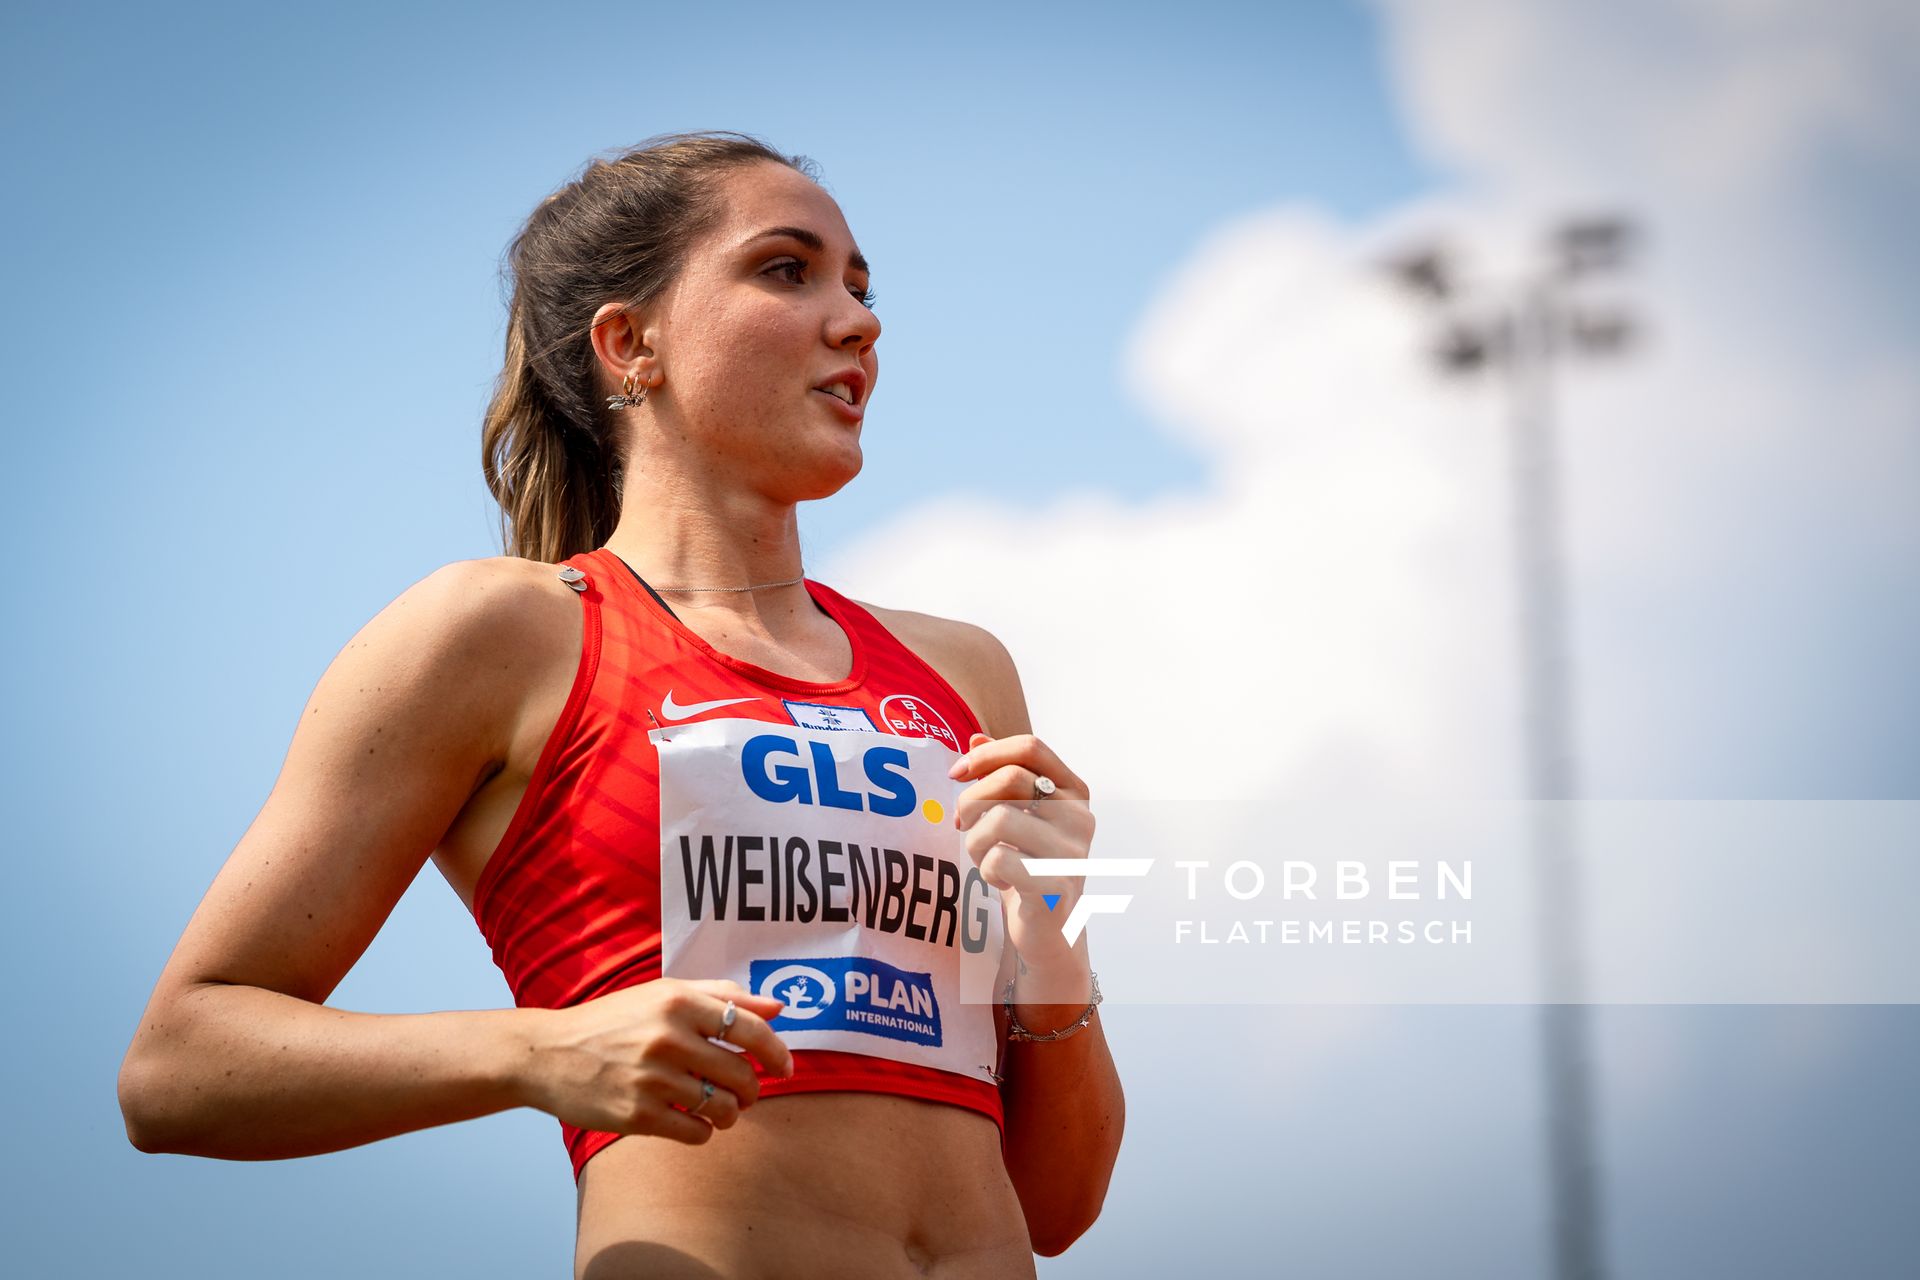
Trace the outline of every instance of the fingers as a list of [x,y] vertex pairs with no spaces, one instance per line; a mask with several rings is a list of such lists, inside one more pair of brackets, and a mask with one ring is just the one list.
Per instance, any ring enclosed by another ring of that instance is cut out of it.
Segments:
[[[765,1017],[776,1016],[786,1003],[775,997],[756,994],[741,984],[730,979],[684,979],[685,985],[699,988],[716,995],[720,1003],[716,1006],[724,1012],[724,1003],[728,1000],[734,1001],[739,1008],[751,1009]],[[709,1034],[718,1035],[721,1030],[717,1019],[714,1030]]]
[[1069,844],[1065,836],[1046,821],[1010,805],[999,804],[990,809],[966,834],[966,846],[987,882],[998,890],[1015,889],[1025,896],[1071,891],[1074,882],[1066,877],[1032,875],[1025,869],[1025,857],[1079,857],[1084,851]]
[[[715,1126],[701,1116],[693,1116],[670,1105],[661,1109],[652,1122],[656,1135],[692,1145],[704,1144],[711,1139]],[[694,1092],[698,1092],[698,1082],[689,1077],[694,1086]],[[712,1103],[706,1110],[711,1111]]]
[[[793,1070],[792,1053],[770,1026],[768,1020],[778,1015],[785,1002],[773,997],[756,995],[737,982],[722,980],[695,980],[687,985],[704,989],[701,1000],[711,1002],[693,1013],[693,1026],[702,1036],[722,1040],[745,1051],[770,1075],[791,1077]],[[725,1005],[730,999],[735,1005],[735,1021],[730,1028],[724,1026]],[[720,1054],[747,1070],[732,1051],[715,1047],[711,1051]]]
[[962,791],[955,801],[956,829],[967,832],[996,806],[1006,805],[1031,814],[1038,819],[1054,825],[1074,839],[1090,842],[1093,831],[1093,816],[1084,798],[1063,788],[1035,800],[1035,773],[1025,766],[1010,764],[997,769]]
[[758,1080],[747,1054],[733,1051],[722,1044],[709,1040],[702,1040],[695,1044],[686,1046],[676,1060],[685,1070],[697,1076],[703,1076],[731,1092],[743,1106],[750,1106],[759,1099],[760,1091]]
[[669,1116],[685,1118],[707,1129],[709,1137],[712,1129],[727,1129],[736,1124],[745,1105],[734,1092],[715,1079],[688,1073],[677,1078],[668,1112]]
[[[778,998],[757,995],[731,979],[683,980],[681,993],[670,1008],[678,1032],[668,1044],[654,1088],[663,1103],[657,1131],[663,1136],[694,1145],[707,1143],[715,1130],[734,1127],[743,1111],[760,1099],[760,1085],[749,1058],[773,1075],[792,1075],[792,1055],[767,1022],[785,1006]],[[733,1024],[725,1026],[725,1005],[731,1000],[735,1007]]]
[[950,768],[950,776],[962,780],[981,778],[995,770],[1010,764],[1021,765],[1038,774],[1043,774],[1052,780],[1058,789],[1075,793],[1083,800],[1090,800],[1090,793],[1086,783],[1066,765],[1052,749],[1031,733],[979,742],[986,735],[975,735],[969,743],[977,742]]

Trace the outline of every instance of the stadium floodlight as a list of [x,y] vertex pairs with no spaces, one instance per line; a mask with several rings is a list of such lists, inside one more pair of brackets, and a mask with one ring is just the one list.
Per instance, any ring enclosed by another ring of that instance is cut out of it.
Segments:
[[1429,349],[1437,367],[1450,376],[1472,376],[1489,367],[1504,374],[1510,402],[1514,558],[1519,581],[1530,836],[1536,873],[1536,945],[1543,977],[1542,1047],[1555,1273],[1561,1280],[1603,1280],[1602,1220],[1592,1101],[1588,1015],[1582,1000],[1581,927],[1572,820],[1578,787],[1572,728],[1573,699],[1567,651],[1552,389],[1557,356],[1609,356],[1629,349],[1638,338],[1635,323],[1624,311],[1580,302],[1571,296],[1578,283],[1625,267],[1639,239],[1633,222],[1616,214],[1566,219],[1549,233],[1540,263],[1514,279],[1469,287],[1451,252],[1438,244],[1421,245],[1381,264],[1389,275],[1436,315],[1437,336]]

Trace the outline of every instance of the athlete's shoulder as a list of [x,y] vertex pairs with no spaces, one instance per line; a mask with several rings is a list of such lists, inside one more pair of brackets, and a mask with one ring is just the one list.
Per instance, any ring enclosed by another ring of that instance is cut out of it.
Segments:
[[910,636],[946,644],[973,645],[997,642],[986,629],[963,621],[915,611],[885,607],[870,602],[847,597],[852,602],[873,615],[884,627],[905,639]]
[[970,705],[986,732],[997,737],[1028,731],[1026,705],[1016,665],[1006,646],[987,628],[968,622],[910,610],[892,609],[857,600],[852,600],[944,677]]
[[578,594],[558,577],[559,566],[514,556],[494,556],[448,562],[408,587],[385,611],[406,632],[409,650],[422,655],[439,654],[442,661],[465,665],[474,675],[526,668],[526,657],[553,655],[558,661],[577,648],[580,630]]
[[559,578],[560,566],[516,556],[504,555],[452,561],[436,569],[409,590],[430,594],[448,615],[467,622],[510,623],[541,601],[571,602],[578,595]]

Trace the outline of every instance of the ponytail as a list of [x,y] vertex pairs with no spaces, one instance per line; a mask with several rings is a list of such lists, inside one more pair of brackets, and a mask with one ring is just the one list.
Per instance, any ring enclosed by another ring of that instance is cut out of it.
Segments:
[[486,483],[499,505],[503,548],[510,555],[551,563],[602,545],[611,534],[619,514],[620,476],[615,473],[622,460],[609,450],[596,424],[577,425],[546,396],[531,360],[517,297],[510,305],[504,366],[482,425],[482,465]]
[[578,177],[544,199],[510,243],[503,266],[508,312],[504,364],[482,424],[482,466],[487,486],[500,507],[503,550],[511,555],[550,563],[604,545],[619,520],[629,441],[622,437],[632,415],[615,414],[604,405],[608,392],[590,337],[593,314],[608,301],[640,306],[658,296],[678,274],[693,243],[723,214],[715,178],[724,171],[763,161],[785,164],[813,179],[811,160],[785,156],[749,135],[711,131],[660,136],[612,158],[591,160]]

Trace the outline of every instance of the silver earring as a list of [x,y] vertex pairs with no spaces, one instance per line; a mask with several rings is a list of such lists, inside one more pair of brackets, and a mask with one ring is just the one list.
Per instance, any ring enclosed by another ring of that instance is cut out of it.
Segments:
[[639,388],[639,396],[633,395],[637,380],[635,373],[628,373],[624,380],[621,394],[610,396],[607,401],[608,409],[620,409],[640,406],[646,397],[647,389],[643,384]]

